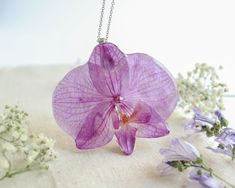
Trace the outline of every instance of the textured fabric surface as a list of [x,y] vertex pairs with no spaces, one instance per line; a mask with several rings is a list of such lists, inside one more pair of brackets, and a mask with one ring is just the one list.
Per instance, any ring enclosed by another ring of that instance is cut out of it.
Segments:
[[[194,144],[203,155],[209,166],[213,167],[215,172],[231,183],[235,185],[235,180],[231,175],[234,171],[235,167],[235,163],[230,161],[226,156],[219,155],[215,155],[205,147],[212,143],[212,140],[208,140],[202,135],[196,135],[188,138],[183,132],[181,122],[186,120],[177,111],[171,116],[168,122],[171,133],[165,137],[154,139],[137,139],[136,142],[135,150],[131,156],[126,156],[122,154],[114,138],[108,145],[101,148],[87,151],[83,151],[77,150],[73,139],[62,130],[56,123],[52,114],[51,101],[52,93],[58,81],[62,79],[65,74],[74,67],[68,66],[45,66],[43,67],[29,67],[13,68],[9,69],[5,68],[0,69],[0,107],[2,111],[4,104],[18,104],[24,108],[30,115],[31,130],[35,132],[42,132],[46,135],[56,140],[56,149],[58,152],[58,157],[52,164],[51,168],[47,171],[37,171],[25,173],[11,178],[6,179],[0,182],[0,188],[84,188],[95,188],[99,187],[106,188],[133,188],[154,188],[159,187],[163,188],[198,187],[196,184],[186,179],[186,174],[182,173],[175,176],[165,177],[160,177],[156,169],[157,164],[163,159],[159,153],[159,149],[168,145],[168,139],[172,136],[182,137]],[[235,121],[233,107],[235,104],[235,99],[229,98],[226,101],[227,110],[225,114],[230,121],[230,124],[235,128]]]

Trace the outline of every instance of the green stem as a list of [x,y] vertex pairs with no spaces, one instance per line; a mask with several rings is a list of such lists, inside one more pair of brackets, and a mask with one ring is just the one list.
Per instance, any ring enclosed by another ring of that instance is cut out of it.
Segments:
[[15,175],[19,174],[29,171],[33,170],[30,168],[25,167],[27,168],[23,168],[12,172],[8,174],[8,177],[11,177]]
[[23,173],[32,170],[28,168],[22,168],[24,169],[20,169],[12,172],[6,172],[6,174],[0,178],[0,181],[8,177],[9,178],[15,175]]
[[0,137],[0,139],[4,141],[12,144],[16,146],[20,146],[20,144],[14,143],[19,140],[21,136],[15,140],[9,140],[3,137]]
[[203,164],[202,163],[201,168],[211,173],[211,175],[212,175],[219,179],[228,185],[232,188],[235,188],[235,185],[233,185],[229,182],[218,175],[213,172],[212,169],[211,169],[205,166],[207,165]]
[[2,140],[7,142],[12,143],[12,141],[5,139],[7,138],[0,137],[1,140],[2,138]]
[[28,167],[28,166],[24,168],[23,168],[10,172],[11,171],[6,172],[6,174],[0,178],[0,181],[8,177],[9,178],[15,175],[30,171],[38,169],[36,168],[32,168],[35,166]]
[[5,175],[0,178],[0,181],[6,178],[7,177],[9,176],[7,176],[8,174],[9,173],[5,173]]
[[213,175],[219,179],[224,182],[232,188],[235,188],[235,185],[233,185],[226,180],[219,176],[213,172]]

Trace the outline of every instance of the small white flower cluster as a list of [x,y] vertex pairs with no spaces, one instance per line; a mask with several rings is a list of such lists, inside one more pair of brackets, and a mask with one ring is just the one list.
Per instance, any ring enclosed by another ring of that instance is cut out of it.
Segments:
[[[23,111],[19,110],[18,106],[11,107],[9,106],[5,106],[5,111],[0,117],[0,180],[23,172],[41,168],[45,169],[49,169],[49,163],[56,158],[56,153],[54,147],[55,141],[40,134],[39,135],[33,134],[29,134],[28,128],[28,124],[26,120],[28,114]],[[20,162],[21,160],[20,164],[15,164]]]
[[[215,68],[204,63],[200,64],[199,63],[195,65],[195,67],[192,72],[187,72],[187,76],[185,78],[182,74],[178,74],[177,82],[179,94],[180,96],[179,107],[183,108],[185,113],[189,113],[192,109],[196,107],[200,109],[203,113],[208,114],[213,112],[216,110],[224,110],[223,97],[224,93],[228,91],[227,84],[221,83],[218,75]],[[218,69],[222,69],[221,65]]]

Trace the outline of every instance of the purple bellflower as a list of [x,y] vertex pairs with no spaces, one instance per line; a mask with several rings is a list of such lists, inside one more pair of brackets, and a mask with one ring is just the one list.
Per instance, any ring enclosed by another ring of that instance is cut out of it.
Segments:
[[229,156],[233,159],[235,159],[235,130],[231,128],[227,128],[228,124],[228,122],[220,111],[215,111],[214,113],[217,119],[215,120],[206,116],[201,113],[199,109],[195,109],[194,112],[195,114],[193,120],[189,121],[190,122],[185,123],[185,129],[188,130],[193,130],[193,132],[200,132],[205,131],[208,137],[209,136],[215,136],[215,141],[220,144],[215,148],[208,146],[210,147],[206,147],[216,153],[219,153],[224,154]]
[[188,167],[190,167],[189,164],[196,163],[200,161],[200,154],[196,148],[188,142],[181,140],[177,138],[173,138],[170,140],[170,144],[169,148],[164,148],[160,149],[160,154],[164,156],[162,163],[158,166],[158,170],[159,170],[161,175],[163,176],[172,174],[173,173],[177,171],[174,169],[177,169],[180,171],[182,171]]
[[58,125],[74,138],[78,149],[90,149],[100,147],[110,142],[115,134],[118,143],[124,153],[128,155],[133,152],[136,137],[153,138],[160,137],[168,134],[169,132],[165,121],[173,111],[176,105],[178,98],[177,88],[174,80],[170,73],[158,62],[151,57],[145,54],[138,53],[126,55],[122,52],[113,43],[101,43],[94,48],[88,63],[74,69],[67,74],[57,86],[53,94],[53,112]]
[[194,113],[194,116],[192,120],[188,122],[184,123],[186,131],[187,130],[193,130],[195,132],[199,132],[203,130],[207,125],[212,126],[216,125],[216,121],[209,117],[208,117],[205,115],[201,113],[200,109],[196,108],[193,109]]
[[194,168],[190,173],[189,177],[191,180],[195,180],[196,181],[204,188],[222,188],[225,186],[220,185],[218,181],[214,178],[211,175],[208,171],[203,170],[199,168]]
[[197,108],[195,108],[194,111],[194,117],[191,121],[184,123],[185,127],[185,130],[189,130],[193,132],[200,132],[204,131],[208,137],[215,136],[219,135],[220,133],[223,129],[224,128],[228,126],[228,122],[224,117],[220,111],[215,111],[214,113],[216,117],[214,119],[207,116],[201,113],[201,111]]
[[216,175],[215,175],[212,169],[207,167],[205,163],[204,164],[203,159],[198,150],[191,144],[187,142],[177,138],[173,138],[170,142],[170,146],[168,148],[164,148],[160,150],[160,155],[161,153],[164,157],[164,158],[162,162],[158,167],[159,172],[160,170],[160,175],[165,176],[173,174],[171,173],[181,172],[189,168],[193,169],[192,170],[188,177],[192,180],[196,180],[203,188],[222,188],[222,186],[218,183],[216,179],[214,179],[214,176],[221,179],[222,180],[229,185],[231,184]]
[[235,129],[229,128],[224,128],[222,132],[216,137],[215,141],[219,143],[218,147],[216,148],[209,147],[207,148],[217,153],[219,153],[224,154],[230,156],[233,160],[235,157]]

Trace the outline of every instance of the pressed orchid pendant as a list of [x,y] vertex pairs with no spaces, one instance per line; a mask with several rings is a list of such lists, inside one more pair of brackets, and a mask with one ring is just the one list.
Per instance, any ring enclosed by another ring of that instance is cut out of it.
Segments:
[[100,147],[110,142],[115,135],[118,143],[124,153],[128,155],[133,152],[136,137],[151,138],[161,137],[169,133],[165,120],[169,117],[176,105],[178,98],[178,93],[174,79],[166,69],[151,57],[145,54],[138,53],[125,55],[113,43],[101,43],[95,47],[87,64],[85,64],[70,71],[60,82],[56,88],[53,95],[53,110],[56,121],[64,130],[74,138],[78,149],[90,149]]

